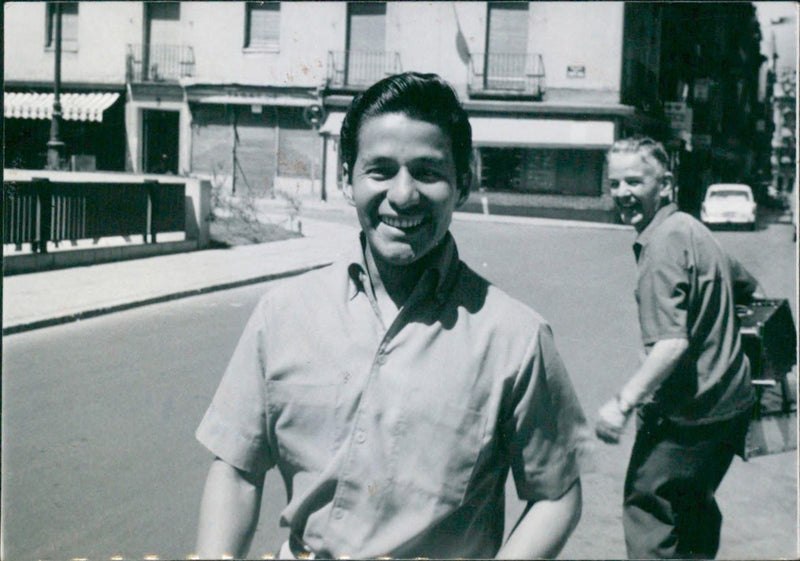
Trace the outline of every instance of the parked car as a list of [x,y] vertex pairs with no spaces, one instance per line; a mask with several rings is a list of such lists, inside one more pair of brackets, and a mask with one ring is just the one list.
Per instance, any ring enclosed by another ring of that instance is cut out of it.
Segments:
[[726,183],[724,184],[714,184],[708,187],[701,208],[701,221],[708,225],[738,225],[745,226],[754,231],[756,225],[757,207],[751,187],[745,184],[738,184]]

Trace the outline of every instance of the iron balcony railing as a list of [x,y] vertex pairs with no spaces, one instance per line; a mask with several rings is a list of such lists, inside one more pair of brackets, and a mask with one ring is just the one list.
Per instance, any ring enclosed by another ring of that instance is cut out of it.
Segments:
[[34,252],[47,252],[47,242],[73,241],[85,239],[142,234],[145,240],[154,243],[158,232],[176,232],[185,230],[185,183],[163,184],[155,181],[140,183],[94,183],[52,182],[45,178],[27,181],[3,181],[3,243],[18,245],[30,243]]
[[541,54],[533,53],[474,53],[470,56],[468,86],[468,92],[471,97],[511,97],[537,99],[541,99],[545,91],[545,73],[543,60]]
[[327,86],[333,89],[363,89],[385,76],[401,72],[400,56],[398,52],[380,51],[328,51]]
[[128,82],[153,82],[176,81],[181,78],[194,76],[195,70],[195,61],[193,48],[187,45],[159,44],[142,45],[138,44],[129,44],[126,59],[126,72]]

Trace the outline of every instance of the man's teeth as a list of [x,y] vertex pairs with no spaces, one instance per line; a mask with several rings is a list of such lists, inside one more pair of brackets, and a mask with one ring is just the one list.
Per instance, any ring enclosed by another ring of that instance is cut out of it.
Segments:
[[380,218],[384,223],[392,227],[399,228],[412,228],[420,225],[423,221],[422,217],[416,218],[408,218],[392,217],[384,216]]

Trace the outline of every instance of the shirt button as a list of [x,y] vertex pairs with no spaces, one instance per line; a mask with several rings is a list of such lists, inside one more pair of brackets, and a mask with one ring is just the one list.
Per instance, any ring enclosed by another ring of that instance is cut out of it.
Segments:
[[382,354],[378,356],[376,362],[380,365],[384,365],[386,362],[386,356]]
[[356,442],[360,444],[365,442],[366,440],[366,435],[364,431],[358,431],[356,434],[355,438]]
[[333,512],[333,515],[335,519],[339,520],[343,518],[344,514],[344,512],[342,508],[338,507],[336,507]]

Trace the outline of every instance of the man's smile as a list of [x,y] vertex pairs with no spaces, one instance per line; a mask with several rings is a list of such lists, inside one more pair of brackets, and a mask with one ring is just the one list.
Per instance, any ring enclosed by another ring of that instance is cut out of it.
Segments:
[[424,222],[424,218],[422,216],[408,217],[381,215],[379,218],[381,222],[394,228],[405,230],[412,229],[420,225]]

